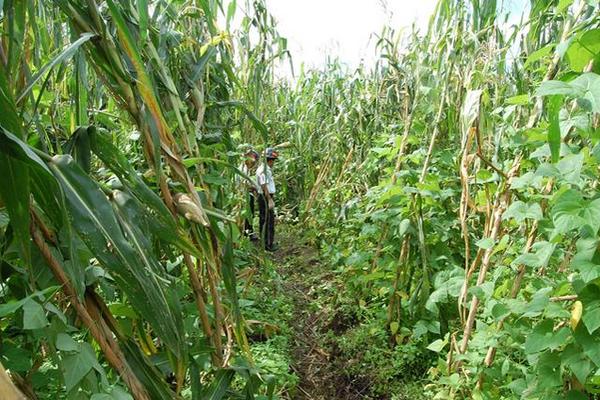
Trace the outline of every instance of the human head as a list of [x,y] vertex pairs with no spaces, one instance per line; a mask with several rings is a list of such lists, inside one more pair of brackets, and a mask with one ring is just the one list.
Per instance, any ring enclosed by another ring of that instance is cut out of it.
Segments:
[[258,160],[259,158],[259,154],[255,151],[251,149],[245,153],[245,159],[244,161],[247,167],[250,168],[254,166]]
[[273,165],[274,161],[278,158],[278,154],[276,150],[270,147],[265,150],[265,157],[268,165],[271,166]]

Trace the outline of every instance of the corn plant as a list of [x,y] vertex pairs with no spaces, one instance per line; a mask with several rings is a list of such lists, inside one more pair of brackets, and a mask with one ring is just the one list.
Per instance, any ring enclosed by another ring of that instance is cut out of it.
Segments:
[[[2,211],[3,329],[13,329],[3,340],[3,359],[22,392],[32,397],[40,386],[40,369],[59,368],[49,378],[56,391],[78,399],[102,393],[125,397],[125,387],[133,398],[223,398],[238,371],[248,381],[242,389],[250,398],[264,381],[253,367],[239,305],[233,249],[239,232],[227,210],[230,199],[220,181],[233,182],[235,160],[226,154],[234,149],[227,127],[250,120],[256,129],[266,129],[250,110],[256,99],[239,92],[231,36],[216,25],[223,3],[212,1],[196,1],[174,4],[162,1],[53,1],[3,1],[0,55],[0,100],[2,104],[0,168],[7,178],[1,191]],[[228,25],[237,8],[234,1],[224,15]],[[258,5],[247,10],[260,16],[266,12]]]

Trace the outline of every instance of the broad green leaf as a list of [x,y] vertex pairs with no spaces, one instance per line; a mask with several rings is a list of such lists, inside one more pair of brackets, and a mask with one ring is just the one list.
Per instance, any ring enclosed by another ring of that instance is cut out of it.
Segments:
[[27,302],[35,298],[41,298],[43,299],[46,295],[55,293],[61,288],[58,286],[50,286],[41,291],[37,291],[30,295],[17,301],[12,301],[4,304],[0,304],[0,318],[2,318],[13,313],[19,309]]
[[579,185],[581,180],[581,172],[583,168],[584,159],[584,155],[581,153],[577,154],[570,154],[564,157],[555,165],[558,170],[561,178],[568,183],[575,185]]
[[29,330],[41,329],[45,327],[49,324],[45,314],[44,308],[37,302],[32,299],[28,299],[23,305],[23,328]]
[[574,333],[574,337],[576,341],[581,347],[584,353],[596,366],[596,367],[600,367],[600,335],[590,335],[586,327],[580,324],[577,329]]
[[593,262],[593,261],[582,258],[575,256],[571,263],[571,268],[572,268],[580,273],[579,275],[583,282],[587,283],[596,279],[600,276],[600,265]]
[[446,345],[447,345],[447,341],[440,339],[438,339],[427,346],[427,349],[437,353],[441,352]]
[[62,357],[62,361],[61,365],[64,370],[64,376],[66,389],[68,393],[89,373],[95,368],[101,368],[98,363],[94,352],[89,343],[81,343],[78,347],[78,351],[64,354]]
[[588,330],[590,334],[594,334],[594,332],[600,328],[600,304],[596,304],[592,306],[586,306],[585,310],[583,314],[583,322]]
[[556,244],[545,241],[541,241],[535,243],[532,247],[531,252],[526,253],[519,256],[513,261],[512,265],[524,265],[536,268],[546,267],[556,247]]
[[492,311],[492,315],[493,315],[495,319],[499,320],[506,317],[506,316],[510,315],[511,311],[510,310],[505,304],[501,303],[497,303],[493,306]]
[[492,248],[494,245],[494,241],[492,238],[486,237],[487,238],[483,238],[476,242],[476,245],[481,248],[486,250]]
[[585,383],[592,370],[592,364],[581,348],[582,347],[572,344],[565,348],[561,355],[561,363],[563,367],[571,370],[580,382]]
[[540,87],[536,90],[535,95],[538,96],[563,95],[575,97],[581,97],[584,95],[584,91],[568,82],[564,82],[560,81],[551,80],[549,81],[545,81],[541,83]]
[[600,76],[594,73],[589,72],[581,75],[571,82],[553,81],[544,81],[540,86],[536,92],[536,96],[548,96],[561,95],[568,96],[582,100],[589,110],[596,113],[600,113]]
[[592,29],[578,33],[571,43],[566,53],[571,69],[577,72],[582,72],[591,60],[596,60],[597,62],[600,58],[600,29]]
[[73,340],[71,336],[65,333],[58,333],[56,340],[56,347],[58,350],[70,352],[76,352],[80,350],[80,345]]
[[527,337],[524,344],[525,350],[527,354],[536,353],[548,349],[554,350],[563,345],[567,344],[567,340],[569,336],[569,330],[563,327],[556,332],[554,332],[554,324],[552,320],[548,319],[537,324],[531,333]]
[[[560,359],[558,355],[552,352],[546,352],[541,354],[537,361],[536,367],[537,371],[538,386],[546,390],[556,388],[563,385],[560,368]],[[553,400],[552,398],[547,400]]]
[[482,301],[485,301],[489,299],[493,293],[494,289],[494,282],[486,282],[480,285],[474,286],[469,289],[469,293],[471,293]]
[[123,303],[113,303],[109,305],[109,309],[115,317],[125,317],[131,320],[136,320],[140,318],[135,311],[130,305]]
[[515,265],[525,265],[531,267],[539,267],[541,264],[539,257],[535,254],[531,253],[526,253],[521,255],[514,260],[512,264]]
[[3,304],[0,304],[0,318],[6,317],[6,316],[11,314],[20,309],[27,300],[29,298],[25,298],[18,301],[14,301]]
[[114,397],[108,394],[102,393],[96,393],[91,396],[90,400],[114,400]]
[[508,208],[505,212],[503,216],[504,219],[508,219],[513,218],[519,223],[523,222],[526,219],[541,220],[543,217],[542,211],[540,205],[537,203],[533,203],[527,204],[521,201],[514,201]]
[[398,230],[398,237],[402,237],[407,233],[411,226],[411,224],[410,219],[403,219],[400,223]]
[[590,72],[581,75],[572,81],[572,85],[580,90],[582,94],[577,97],[584,101],[584,104],[589,105],[589,110],[595,113],[600,113],[600,75]]
[[536,292],[533,296],[530,302],[525,305],[525,309],[517,311],[517,313],[521,313],[523,317],[529,317],[529,318],[538,316],[542,313],[549,301],[550,293],[553,289],[550,287],[544,287]]
[[590,226],[595,233],[600,227],[600,198],[593,201],[584,200],[579,191],[571,189],[561,194],[557,199],[552,210],[553,220],[557,233],[565,233],[575,229],[578,229],[585,225]]
[[21,373],[26,373],[30,371],[33,363],[33,354],[25,349],[17,346],[9,341],[3,342],[3,347],[0,353],[0,360],[4,367],[9,370]]
[[[568,392],[565,400],[589,400],[588,396],[582,392],[576,390],[572,390]],[[580,369],[586,365],[586,364],[581,365],[583,366],[578,367],[578,369]],[[578,376],[577,372],[574,370],[573,372]],[[589,364],[589,361],[586,362]]]

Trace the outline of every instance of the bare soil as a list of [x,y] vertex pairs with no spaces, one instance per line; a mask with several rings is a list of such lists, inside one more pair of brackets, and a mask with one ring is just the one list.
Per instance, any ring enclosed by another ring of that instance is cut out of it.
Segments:
[[344,367],[345,360],[338,358],[338,350],[324,339],[328,331],[335,333],[345,330],[348,321],[340,321],[328,299],[328,295],[323,296],[323,286],[334,285],[333,275],[321,264],[317,249],[303,242],[301,238],[295,237],[293,231],[281,238],[281,248],[273,256],[279,266],[279,271],[284,281],[284,286],[294,305],[294,309],[291,324],[293,332],[292,342],[292,353],[293,363],[291,367],[300,379],[296,392],[291,399],[296,400],[333,400],[337,399],[351,400],[368,398],[369,382],[348,375]]

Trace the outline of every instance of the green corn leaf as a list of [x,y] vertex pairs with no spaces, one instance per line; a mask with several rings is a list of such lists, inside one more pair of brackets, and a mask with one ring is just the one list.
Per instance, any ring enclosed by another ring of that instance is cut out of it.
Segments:
[[[120,180],[123,184],[137,199],[142,204],[150,210],[155,213],[154,221],[149,225],[149,229],[158,237],[201,259],[201,255],[198,251],[197,247],[186,238],[177,226],[174,219],[169,211],[157,194],[146,185],[121,151],[111,143],[108,137],[96,131],[93,127],[89,127],[88,130],[90,138],[91,147],[93,151]],[[144,212],[145,219],[149,216],[149,212]]]
[[552,162],[556,163],[559,160],[561,143],[560,124],[559,117],[560,109],[563,102],[562,96],[551,96],[548,102],[549,104],[548,110],[550,123],[548,133],[548,142],[550,147],[551,153]]
[[205,70],[208,63],[216,54],[217,50],[214,46],[210,46],[202,55],[194,67],[192,73],[190,80],[191,82],[195,82],[200,79]]
[[87,127],[78,127],[71,137],[63,149],[72,156],[86,173],[90,173],[91,157],[91,152],[90,141]]
[[140,46],[143,46],[146,41],[148,37],[149,14],[148,11],[148,0],[137,0],[137,8],[139,19]]
[[172,141],[168,127],[164,119],[161,108],[156,96],[153,83],[147,72],[140,53],[140,49],[136,45],[120,9],[113,0],[107,0],[107,3],[117,28],[117,31],[124,51],[130,59],[137,74],[137,87],[142,98],[148,109],[151,118],[150,125],[154,124],[158,132],[161,143],[168,145]]
[[181,356],[183,346],[181,330],[181,317],[178,313],[178,308],[172,308],[169,300],[172,296],[168,293],[171,289],[164,283],[164,279],[159,276],[155,264],[151,261],[150,256],[140,254],[142,247],[139,242],[139,237],[131,237],[133,245],[125,238],[122,228],[131,228],[130,224],[124,227],[120,226],[108,200],[97,184],[90,180],[70,156],[54,156],[49,165],[64,191],[73,226],[83,241],[124,290],[138,314],[144,316],[152,325],[155,331],[163,341],[176,355]]
[[7,55],[7,67],[6,71],[8,76],[16,76],[24,49],[23,45],[25,41],[26,31],[26,13],[27,1],[7,0],[3,6],[7,29],[7,46],[8,50]]
[[83,33],[81,37],[61,51],[61,52],[39,70],[31,79],[23,91],[22,91],[17,99],[17,104],[30,92],[33,87],[41,78],[44,74],[52,69],[58,64],[72,57],[79,48],[79,47],[96,35],[89,33]]
[[[0,171],[4,181],[0,188],[0,196],[6,205],[15,234],[20,244],[20,250],[23,257],[26,262],[30,261],[29,233],[30,213],[29,215],[30,189],[29,169],[26,163],[8,155],[7,149],[4,145],[0,147]],[[11,135],[13,139],[18,140],[15,136],[10,134],[9,129],[17,136],[22,137],[22,124],[18,117],[16,109],[6,77],[4,66],[0,66],[0,105],[2,112],[0,112],[0,145],[10,140],[7,135]]]
[[163,373],[143,354],[136,342],[132,339],[126,339],[122,338],[121,345],[128,363],[132,370],[138,378],[150,395],[152,399],[179,399],[170,388],[164,377]]
[[68,250],[70,254],[69,259],[64,265],[65,271],[71,280],[79,296],[83,297],[85,286],[84,270],[88,260],[81,260],[77,253],[79,240],[75,236],[64,212],[65,206],[64,197],[61,189],[53,174],[43,161],[31,148],[9,132],[0,128],[0,148],[6,157],[27,166],[29,173],[31,191],[38,206],[48,216],[56,231],[63,231],[65,236],[69,243]]
[[227,369],[219,370],[215,375],[215,379],[211,384],[204,392],[201,397],[202,399],[209,400],[221,400],[225,395],[227,390],[230,386],[235,375],[235,371]]
[[0,126],[20,138],[23,138],[23,134],[22,121],[20,120],[7,78],[7,74],[4,65],[0,61],[0,110],[3,110],[0,114]]
[[8,211],[10,217],[11,225],[20,244],[20,248],[21,254],[25,262],[29,262],[31,257],[30,250],[30,239],[29,234],[30,214],[29,207],[30,201],[29,170],[26,164],[8,156],[3,153],[0,156],[0,173],[3,177],[3,182],[0,186],[0,197],[3,201]]
[[235,323],[234,329],[237,342],[248,358],[252,357],[247,339],[245,333],[245,324],[240,309],[237,291],[236,277],[236,273],[234,265],[234,261],[232,239],[233,236],[232,227],[229,228],[229,236],[226,240],[222,265],[221,269],[225,286],[233,311]]

